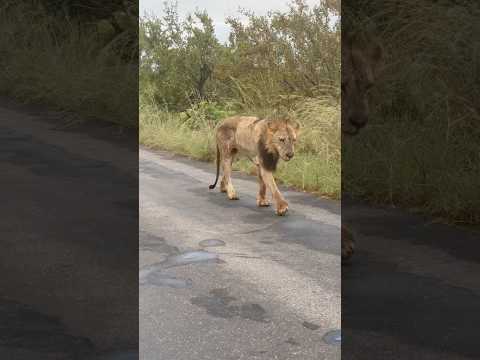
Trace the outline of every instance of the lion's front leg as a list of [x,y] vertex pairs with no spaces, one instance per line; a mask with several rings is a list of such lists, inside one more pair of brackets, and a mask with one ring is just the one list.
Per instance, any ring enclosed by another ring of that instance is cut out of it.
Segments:
[[346,260],[350,259],[353,254],[354,250],[354,238],[351,232],[343,226],[341,228],[341,254],[342,260]]
[[263,179],[261,166],[257,163],[257,172],[259,183],[259,192],[257,196],[257,206],[262,207],[266,207],[270,206],[270,202],[268,200],[266,196],[267,189],[267,185]]
[[273,177],[273,173],[262,168],[261,170],[263,179],[268,186],[272,194],[272,196],[276,204],[276,211],[277,215],[282,216],[286,214],[288,210],[288,204],[283,197],[279,190]]

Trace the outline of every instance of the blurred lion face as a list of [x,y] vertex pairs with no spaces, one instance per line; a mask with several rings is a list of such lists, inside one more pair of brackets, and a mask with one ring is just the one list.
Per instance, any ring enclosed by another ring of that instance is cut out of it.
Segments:
[[368,91],[374,84],[382,56],[382,50],[379,45],[372,42],[362,45],[362,43],[347,36],[342,41],[342,78],[341,87],[342,105],[341,109],[342,125],[342,132],[351,135],[357,134],[359,130],[367,124],[369,115]]

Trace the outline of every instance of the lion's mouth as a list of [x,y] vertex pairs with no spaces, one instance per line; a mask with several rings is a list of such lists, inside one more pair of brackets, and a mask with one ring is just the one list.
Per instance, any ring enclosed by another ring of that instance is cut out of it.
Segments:
[[347,124],[349,125],[343,125],[342,128],[342,133],[348,135],[352,136],[357,135],[360,129],[360,128],[350,123]]
[[357,134],[358,134],[359,130],[357,128],[353,128],[352,126],[352,128],[344,130],[342,130],[342,134],[343,133],[347,135],[353,136]]

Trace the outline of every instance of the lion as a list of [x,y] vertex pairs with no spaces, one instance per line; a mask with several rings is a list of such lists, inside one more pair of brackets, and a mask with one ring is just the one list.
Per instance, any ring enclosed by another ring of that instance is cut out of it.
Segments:
[[[349,34],[349,35],[342,37],[342,76],[341,89],[342,103],[341,107],[342,133],[351,136],[355,135],[367,124],[369,116],[368,91],[374,86],[375,80],[381,68],[381,62],[383,58],[383,50],[379,44],[370,37]],[[353,254],[355,245],[354,238],[351,232],[342,225],[341,233],[342,245],[341,253],[343,261],[350,259]]]
[[349,135],[355,135],[367,124],[369,115],[368,93],[375,83],[375,79],[378,75],[383,54],[383,50],[377,42],[360,35],[347,35],[342,38],[342,57],[341,92],[342,104],[341,108],[342,126],[342,133]]
[[269,189],[276,204],[276,215],[283,216],[288,212],[288,204],[278,189],[273,175],[280,159],[287,162],[294,158],[294,149],[300,126],[296,121],[281,119],[261,119],[257,117],[237,116],[225,119],[216,129],[216,144],[217,148],[216,163],[217,167],[215,183],[208,187],[213,190],[218,182],[221,165],[223,171],[223,175],[220,185],[220,191],[225,192],[230,200],[240,199],[231,181],[232,163],[237,156],[244,156],[248,158],[256,165],[259,184],[259,189],[256,201],[258,207],[265,207],[271,205],[267,199],[267,188]]

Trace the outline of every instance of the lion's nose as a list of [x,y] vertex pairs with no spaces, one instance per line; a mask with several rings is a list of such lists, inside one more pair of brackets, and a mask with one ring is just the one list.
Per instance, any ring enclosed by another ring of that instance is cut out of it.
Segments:
[[289,152],[285,155],[290,159],[294,156],[294,153],[293,152]]
[[365,126],[368,121],[368,116],[364,115],[358,115],[351,118],[350,121],[357,129],[363,128]]

